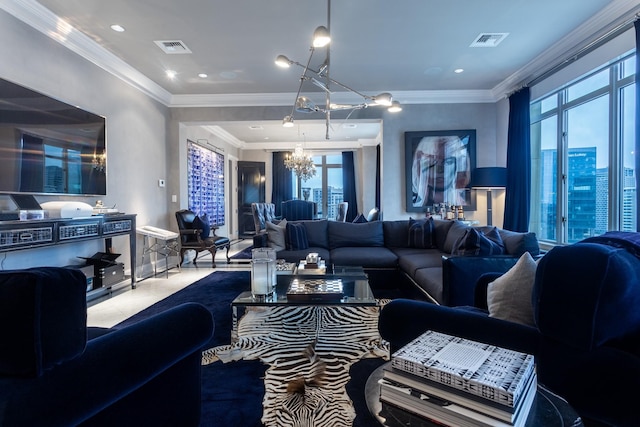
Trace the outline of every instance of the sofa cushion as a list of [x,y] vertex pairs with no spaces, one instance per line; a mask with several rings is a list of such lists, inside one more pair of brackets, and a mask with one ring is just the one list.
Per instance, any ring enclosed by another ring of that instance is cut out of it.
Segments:
[[433,220],[431,218],[427,219],[417,220],[411,218],[409,219],[408,242],[408,247],[427,249],[436,247],[435,242],[435,237]]
[[473,228],[468,228],[465,233],[454,246],[453,254],[458,255],[500,255],[504,253],[504,245],[500,237],[499,231],[495,227],[485,233]]
[[383,224],[383,231],[385,246],[392,248],[402,248],[407,247],[408,241],[407,237],[409,225],[409,220],[396,220],[394,221],[381,221]]
[[408,274],[412,279],[414,276],[416,271],[422,268],[438,267],[442,267],[442,253],[437,249],[399,248],[394,248],[393,251],[398,257],[398,264],[401,270]]
[[450,221],[451,223],[448,230],[444,244],[443,243],[442,251],[447,254],[452,254],[454,250],[455,246],[454,245],[462,238],[465,233],[470,227],[456,220]]
[[276,251],[280,251],[286,249],[286,229],[287,221],[288,220],[284,219],[277,224],[270,222],[266,222],[267,240],[267,246],[276,250]]
[[523,324],[531,326],[535,326],[532,303],[532,291],[535,278],[537,263],[529,253],[525,252],[519,259],[514,266],[501,276],[489,284],[487,288],[487,304],[490,317],[495,317],[500,319]]
[[435,239],[435,243],[437,248],[442,252],[451,253],[444,250],[446,240],[450,229],[455,222],[456,221],[447,220],[433,219]]
[[328,224],[329,248],[332,250],[336,248],[345,247],[375,247],[384,246],[384,241],[383,226],[381,221],[365,223],[355,223],[331,221]]
[[309,246],[320,247],[325,248],[329,248],[327,232],[328,223],[329,221],[325,219],[320,220],[302,221],[301,222],[306,229],[307,237]]
[[331,250],[331,260],[334,265],[359,266],[367,268],[395,268],[398,264],[398,258],[390,249],[383,247],[339,247]]
[[288,222],[286,226],[287,234],[287,250],[299,250],[308,249],[309,245],[305,226],[301,223],[296,223]]
[[528,252],[533,256],[539,255],[540,252],[539,245],[535,232],[516,232],[508,230],[498,229],[505,246],[506,253],[515,256],[521,256],[523,253]]
[[429,267],[427,268],[423,268],[416,270],[415,274],[413,277],[414,282],[436,301],[440,304],[443,304],[444,300],[443,293],[443,286],[442,267]]

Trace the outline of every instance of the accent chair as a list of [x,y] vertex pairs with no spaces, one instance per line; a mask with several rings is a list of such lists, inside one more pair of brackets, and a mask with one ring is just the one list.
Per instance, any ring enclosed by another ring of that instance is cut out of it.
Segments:
[[336,218],[336,221],[341,222],[345,222],[349,206],[348,202],[342,202],[338,204],[338,210]]
[[275,214],[275,204],[271,203],[262,203],[252,203],[251,206],[254,223],[255,231],[256,234],[266,230],[266,222],[273,222],[278,219]]
[[295,199],[284,201],[281,204],[281,208],[282,218],[288,221],[306,220],[310,220],[314,219],[317,212],[316,203],[309,201]]
[[181,256],[180,266],[184,261],[184,254],[188,251],[193,249],[196,253],[193,262],[195,266],[198,255],[201,251],[207,251],[211,253],[212,259],[212,268],[216,268],[215,259],[216,250],[226,248],[226,254],[227,264],[231,261],[229,255],[230,241],[228,237],[216,236],[214,227],[213,231],[205,215],[200,217],[190,210],[180,210],[175,213],[180,235],[180,258]]

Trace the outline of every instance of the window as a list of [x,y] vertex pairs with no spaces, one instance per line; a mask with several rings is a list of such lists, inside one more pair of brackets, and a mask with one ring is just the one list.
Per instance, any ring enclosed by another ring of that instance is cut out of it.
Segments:
[[541,240],[553,243],[572,243],[613,230],[636,231],[636,204],[634,151],[635,139],[635,85],[634,81],[635,55],[629,55],[586,76],[531,104],[532,194],[531,230],[536,232]]
[[343,195],[342,160],[342,153],[330,154],[313,156],[313,161],[316,166],[316,176],[304,182],[294,174],[294,193],[298,199],[310,200],[316,203],[318,210],[317,214],[318,218],[334,219],[337,215],[338,204],[344,200]]

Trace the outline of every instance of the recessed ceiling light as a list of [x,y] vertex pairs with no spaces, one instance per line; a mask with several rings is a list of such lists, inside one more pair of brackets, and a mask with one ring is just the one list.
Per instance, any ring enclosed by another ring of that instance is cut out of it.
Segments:
[[166,74],[168,78],[173,80],[176,76],[177,75],[176,71],[170,70],[166,70]]
[[125,28],[118,24],[114,24],[109,27],[114,31],[119,32],[124,32],[125,30]]
[[201,78],[206,78],[209,76],[205,73],[200,73],[197,75]]
[[457,68],[459,69],[455,69],[454,72],[455,73],[459,74],[463,72],[465,70],[461,68]]

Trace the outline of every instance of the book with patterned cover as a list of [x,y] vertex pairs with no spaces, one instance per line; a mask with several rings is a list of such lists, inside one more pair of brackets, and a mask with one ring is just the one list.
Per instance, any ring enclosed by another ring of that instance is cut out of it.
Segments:
[[392,355],[391,362],[393,367],[425,379],[445,385],[512,407],[517,406],[521,398],[525,393],[528,381],[535,372],[534,357],[527,354],[434,331],[427,331]]

